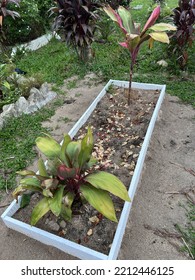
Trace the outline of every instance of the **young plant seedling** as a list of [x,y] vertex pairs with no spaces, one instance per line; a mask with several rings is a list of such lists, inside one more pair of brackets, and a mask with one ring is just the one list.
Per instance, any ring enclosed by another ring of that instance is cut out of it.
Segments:
[[133,71],[137,56],[139,52],[141,46],[145,41],[149,41],[149,47],[152,48],[154,41],[158,41],[164,43],[169,43],[169,38],[165,31],[176,30],[175,26],[165,23],[160,23],[154,24],[158,18],[160,14],[160,6],[157,6],[152,13],[141,32],[140,24],[135,23],[132,18],[130,11],[125,8],[120,6],[117,11],[114,10],[109,6],[103,8],[106,13],[112,20],[118,24],[125,37],[125,42],[121,42],[120,45],[128,49],[129,50],[131,59],[130,68],[129,88],[128,95],[128,105],[130,105],[130,98],[132,79]]

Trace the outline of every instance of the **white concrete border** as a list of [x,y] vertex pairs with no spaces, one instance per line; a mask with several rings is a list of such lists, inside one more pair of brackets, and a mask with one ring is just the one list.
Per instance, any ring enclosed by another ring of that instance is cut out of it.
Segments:
[[24,48],[25,50],[34,51],[44,46],[54,37],[58,39],[60,39],[60,36],[56,34],[58,33],[52,33],[54,34],[49,33],[49,34],[42,35],[42,36],[35,39],[27,43],[26,43],[13,47],[12,51],[11,56],[14,56],[17,50],[17,49],[22,50]]
[[[106,255],[73,242],[42,230],[33,226],[27,224],[12,218],[13,214],[19,209],[20,202],[13,201],[9,207],[4,212],[1,217],[6,225],[8,227],[15,230],[20,232],[45,244],[53,246],[67,253],[77,257],[81,259],[94,260],[112,260],[117,259],[123,237],[125,230],[126,225],[131,208],[133,200],[140,178],[146,154],[155,123],[163,100],[165,93],[166,86],[164,85],[149,84],[139,83],[132,83],[133,88],[143,89],[160,90],[160,95],[148,127],[140,153],[138,159],[134,173],[130,184],[128,193],[131,199],[131,203],[125,202],[117,228],[110,251],[108,256]],[[110,85],[115,85],[124,87],[128,89],[128,82],[122,81],[110,80],[103,89],[86,111],[70,131],[69,134],[72,138],[87,120],[92,113],[95,108],[96,108],[97,104],[106,93]]]

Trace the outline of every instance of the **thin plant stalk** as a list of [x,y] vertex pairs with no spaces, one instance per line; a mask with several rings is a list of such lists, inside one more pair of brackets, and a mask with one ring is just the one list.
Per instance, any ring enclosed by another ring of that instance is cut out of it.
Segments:
[[131,92],[132,88],[131,85],[132,87],[132,82],[133,68],[133,63],[131,63],[130,66],[130,74],[129,81],[128,96],[128,107],[130,105],[131,101]]

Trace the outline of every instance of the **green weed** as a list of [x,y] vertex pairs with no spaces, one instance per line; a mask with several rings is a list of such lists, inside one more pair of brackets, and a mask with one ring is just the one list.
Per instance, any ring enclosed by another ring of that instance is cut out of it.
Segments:
[[188,221],[187,225],[184,228],[177,224],[175,226],[178,232],[182,235],[181,239],[182,239],[184,245],[183,246],[181,249],[188,252],[189,256],[193,259],[195,259],[195,204],[191,202],[186,205],[183,206],[186,212],[186,214]]

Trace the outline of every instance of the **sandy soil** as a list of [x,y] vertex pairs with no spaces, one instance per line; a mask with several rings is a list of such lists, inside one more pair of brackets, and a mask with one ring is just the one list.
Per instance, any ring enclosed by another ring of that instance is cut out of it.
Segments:
[[[186,196],[180,193],[184,190],[189,192],[192,197],[195,194],[189,189],[194,189],[194,176],[183,168],[195,170],[195,162],[193,161],[195,152],[195,114],[194,109],[190,106],[182,104],[177,97],[172,97],[167,94],[163,103],[159,117],[154,130],[146,160],[141,182],[134,199],[122,245],[119,255],[119,259],[143,259],[147,260],[170,259],[189,259],[189,255],[179,250],[182,243],[181,239],[177,239],[177,232],[174,225],[179,224],[184,227],[187,221],[185,210],[180,204],[186,204],[187,200]],[[63,90],[69,93],[66,97],[64,105],[59,108],[51,119],[42,125],[53,128],[52,133],[59,142],[62,138],[62,135],[68,132],[73,125],[83,113],[94,98],[99,93],[103,86],[94,75],[88,75],[84,81],[78,81],[76,89],[67,90],[67,81],[64,85]],[[1,219],[0,222],[0,260],[19,259],[23,260],[40,259],[57,259],[76,259],[52,247],[44,245],[21,234],[6,228]],[[2,207],[12,201],[11,194],[4,196],[0,203],[0,214],[2,214],[6,207]],[[30,168],[35,168],[36,162]]]

